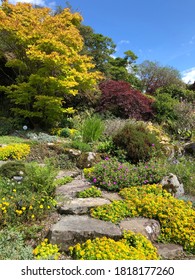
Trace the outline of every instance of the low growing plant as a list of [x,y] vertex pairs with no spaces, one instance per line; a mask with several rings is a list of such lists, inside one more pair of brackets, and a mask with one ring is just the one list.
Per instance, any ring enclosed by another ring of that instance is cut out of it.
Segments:
[[30,152],[30,146],[27,144],[12,144],[2,147],[0,147],[0,160],[7,160],[9,159],[20,160],[26,157]]
[[158,260],[159,258],[156,248],[152,245],[150,241],[145,237],[140,234],[136,234],[130,231],[124,232],[124,236],[121,240],[117,241],[107,237],[97,238],[93,240],[90,239],[85,242],[81,244],[79,243],[74,246],[69,248],[71,256],[75,259],[82,260]]
[[58,246],[55,243],[55,245],[48,243],[48,239],[44,239],[33,251],[34,258],[37,260],[59,260],[61,254],[60,254]]
[[18,231],[13,228],[5,228],[0,231],[0,260],[32,260],[33,258],[33,248],[30,246],[25,244],[24,238],[21,232]]
[[138,187],[126,188],[120,191],[120,195],[125,199],[122,201],[115,201],[108,205],[101,206],[91,209],[91,213],[92,217],[116,223],[127,217],[133,217],[140,216],[158,220],[161,226],[161,234],[159,238],[159,241],[176,243],[182,245],[186,251],[195,254],[195,211],[192,206],[192,203],[176,199],[159,185],[147,185]]
[[102,193],[101,190],[100,190],[94,186],[91,187],[83,191],[80,191],[77,195],[77,197],[81,198],[96,197],[101,197]]
[[84,173],[85,177],[89,179],[93,184],[99,187],[112,191],[118,191],[124,188],[133,186],[138,185],[142,185],[150,183],[150,184],[155,183],[159,183],[165,174],[167,173],[166,166],[162,161],[158,161],[152,160],[146,163],[140,163],[137,165],[127,163],[123,163],[119,162],[116,158],[106,158],[106,159],[93,166],[93,168],[88,170],[89,169],[84,169]]

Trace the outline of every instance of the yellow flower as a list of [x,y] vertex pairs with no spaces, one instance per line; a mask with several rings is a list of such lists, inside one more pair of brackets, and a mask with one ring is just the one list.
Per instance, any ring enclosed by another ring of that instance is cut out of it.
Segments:
[[43,209],[43,205],[42,204],[38,207],[41,209]]
[[33,206],[31,204],[29,207],[29,210],[32,210],[33,208]]
[[34,219],[35,217],[34,213],[32,216],[31,214],[31,218]]
[[16,192],[16,189],[13,189],[13,192]]
[[26,207],[22,207],[22,210],[25,211],[26,209]]

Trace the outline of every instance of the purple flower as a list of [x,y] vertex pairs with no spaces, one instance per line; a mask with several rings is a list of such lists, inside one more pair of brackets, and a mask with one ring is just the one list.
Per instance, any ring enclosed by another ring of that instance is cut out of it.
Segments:
[[154,145],[156,144],[152,144],[152,147],[156,146]]
[[118,183],[114,182],[112,183],[115,185]]
[[109,160],[109,157],[106,157],[105,160]]
[[95,179],[94,177],[93,182],[96,183],[97,181],[96,177]]

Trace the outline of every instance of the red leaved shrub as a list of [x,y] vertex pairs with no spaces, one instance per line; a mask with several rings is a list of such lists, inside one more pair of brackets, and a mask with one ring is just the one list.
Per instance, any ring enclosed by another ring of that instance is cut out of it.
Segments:
[[102,93],[99,103],[98,110],[100,112],[104,112],[108,111],[117,117],[124,118],[134,118],[138,120],[146,120],[151,119],[153,115],[153,111],[152,106],[153,101],[137,90],[132,88],[128,82],[122,81],[107,80],[100,84],[100,89]]

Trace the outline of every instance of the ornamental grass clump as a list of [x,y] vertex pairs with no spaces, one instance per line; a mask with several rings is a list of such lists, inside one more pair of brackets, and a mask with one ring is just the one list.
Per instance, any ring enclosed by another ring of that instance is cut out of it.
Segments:
[[150,241],[145,237],[140,234],[136,234],[130,231],[124,233],[124,235],[122,239],[118,241],[105,237],[99,238],[92,240],[90,239],[85,242],[81,244],[79,243],[74,246],[69,248],[71,256],[75,259],[80,260],[158,260],[159,258],[156,248],[152,245]]

